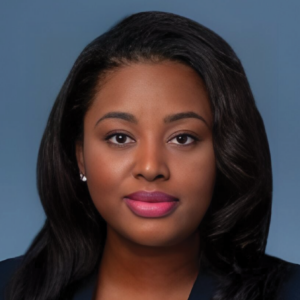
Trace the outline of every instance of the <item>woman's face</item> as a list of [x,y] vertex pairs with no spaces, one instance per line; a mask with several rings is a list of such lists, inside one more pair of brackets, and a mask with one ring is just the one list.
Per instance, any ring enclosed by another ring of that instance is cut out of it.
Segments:
[[[212,114],[206,90],[202,80],[193,69],[180,63],[170,62],[164,62],[155,64],[139,63],[120,68],[108,75],[96,95],[93,103],[84,118],[84,142],[77,145],[77,159],[80,170],[86,175],[88,188],[92,199],[98,211],[106,221],[109,229],[134,243],[150,246],[170,246],[183,241],[195,233],[211,201],[215,181],[216,169],[212,133]],[[124,197],[138,191],[152,192],[156,191],[165,193],[176,198],[176,202],[164,203],[135,202],[124,200]],[[112,112],[123,113],[118,115]]]

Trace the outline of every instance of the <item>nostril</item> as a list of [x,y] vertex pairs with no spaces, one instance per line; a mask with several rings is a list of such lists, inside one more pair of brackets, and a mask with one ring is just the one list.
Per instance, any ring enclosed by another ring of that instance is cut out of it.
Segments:
[[148,181],[152,181],[160,179],[164,179],[167,177],[162,174],[159,174],[155,176],[156,175],[152,175],[148,173],[147,174],[143,173],[138,174],[136,177],[142,177],[146,179]]

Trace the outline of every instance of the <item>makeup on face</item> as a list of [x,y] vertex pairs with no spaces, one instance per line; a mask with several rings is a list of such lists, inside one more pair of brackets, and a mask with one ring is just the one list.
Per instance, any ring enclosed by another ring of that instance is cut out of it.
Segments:
[[189,67],[178,63],[166,62],[157,64],[135,64],[118,69],[99,89],[90,108],[84,118],[84,139],[82,148],[78,147],[77,155],[80,168],[87,177],[87,185],[94,205],[109,227],[122,236],[141,245],[156,246],[170,245],[180,241],[196,231],[210,203],[214,186],[216,168],[212,134],[212,114],[205,86],[197,73]]
[[155,218],[167,216],[175,210],[179,203],[179,199],[165,193],[157,191],[152,192],[142,191],[138,191],[124,197],[124,200],[126,204],[131,211],[138,216],[148,218]]

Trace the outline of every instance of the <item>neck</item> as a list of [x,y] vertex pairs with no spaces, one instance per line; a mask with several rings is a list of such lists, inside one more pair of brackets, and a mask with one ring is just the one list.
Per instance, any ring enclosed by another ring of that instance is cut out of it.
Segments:
[[131,295],[138,290],[145,293],[150,297],[150,293],[154,298],[154,294],[163,296],[164,294],[169,295],[171,291],[177,288],[182,290],[182,293],[189,293],[197,276],[199,268],[199,260],[200,246],[199,235],[197,232],[190,236],[179,244],[171,246],[159,247],[153,247],[140,245],[126,239],[117,234],[113,229],[108,227],[107,232],[107,237],[99,271],[98,286],[110,286],[115,290],[123,291],[123,300],[124,298],[124,292],[132,291]]

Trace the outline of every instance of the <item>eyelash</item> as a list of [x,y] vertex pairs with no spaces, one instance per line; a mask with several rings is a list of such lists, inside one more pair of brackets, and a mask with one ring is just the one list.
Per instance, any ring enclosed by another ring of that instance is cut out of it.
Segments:
[[[119,135],[125,136],[130,138],[133,139],[130,136],[122,132],[116,132],[112,134],[111,134],[105,138],[105,141],[110,144],[117,147],[126,147],[127,144],[129,144],[129,143],[125,143],[121,144],[113,143],[109,141],[112,137]],[[184,133],[179,133],[171,139],[171,140],[177,137],[182,136],[186,136],[192,138],[194,141],[188,144],[177,144],[175,145],[184,146],[188,146],[193,144],[199,141],[199,139],[195,136],[190,134]]]

